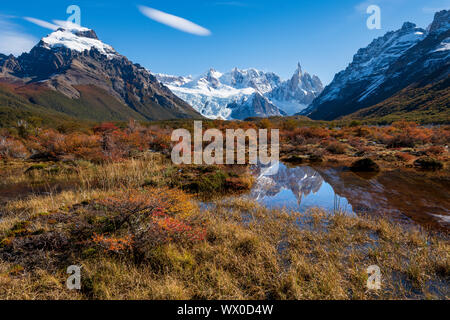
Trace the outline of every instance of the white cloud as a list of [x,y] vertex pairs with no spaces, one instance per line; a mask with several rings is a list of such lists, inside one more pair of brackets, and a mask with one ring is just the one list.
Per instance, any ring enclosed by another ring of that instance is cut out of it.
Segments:
[[151,8],[144,6],[138,6],[141,13],[147,17],[158,22],[179,30],[184,32],[193,34],[201,36],[207,36],[211,35],[211,31],[183,18],[173,15]]
[[32,23],[42,27],[45,28],[55,31],[60,28],[68,29],[72,29],[83,30],[85,31],[89,29],[87,29],[69,21],[59,20],[52,20],[53,23],[52,23],[42,20],[30,17],[24,17],[24,19]]
[[53,20],[54,23],[58,25],[58,28],[61,27],[65,29],[73,29],[82,31],[86,31],[90,29],[83,27],[79,25],[69,21],[59,20]]
[[42,20],[30,17],[24,17],[25,21],[26,19],[27,21],[37,25],[54,31],[58,29],[59,27],[60,26]]
[[0,53],[7,54],[7,55],[12,54],[16,56],[20,55],[24,52],[30,51],[38,41],[37,39],[30,35],[25,33],[21,32],[18,26],[6,20],[2,17],[0,17]]

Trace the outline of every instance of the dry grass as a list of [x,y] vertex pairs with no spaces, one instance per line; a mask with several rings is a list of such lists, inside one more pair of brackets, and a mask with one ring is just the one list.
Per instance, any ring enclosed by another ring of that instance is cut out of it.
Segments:
[[[232,171],[224,172],[222,168],[193,167],[181,169],[173,166],[159,154],[149,153],[142,157],[113,163],[93,164],[83,161],[67,164],[55,163],[59,170],[46,170],[48,164],[26,173],[30,163],[10,163],[1,174],[3,185],[69,182],[70,188],[44,194],[22,192],[23,198],[8,199],[0,208],[0,299],[449,299],[450,247],[447,236],[413,227],[406,227],[382,217],[352,217],[338,214],[330,215],[318,208],[303,214],[278,210],[270,210],[243,199],[216,201],[213,207],[201,210],[196,206],[186,206],[184,193],[178,189],[171,189],[176,199],[180,199],[176,205],[178,212],[189,210],[189,219],[201,222],[206,231],[206,239],[199,241],[179,241],[175,238],[153,244],[146,249],[144,258],[137,259],[135,255],[127,251],[116,253],[95,250],[81,242],[70,252],[44,247],[28,252],[24,243],[63,232],[71,243],[72,235],[81,228],[85,212],[73,209],[82,204],[119,196],[125,191],[131,195],[146,194],[150,199],[166,186],[183,186],[184,182],[209,183],[204,189],[220,186],[223,176],[248,187],[253,182],[251,177]],[[82,291],[70,291],[65,288],[66,268],[72,264],[82,265]],[[376,264],[382,269],[382,289],[378,291],[367,291],[367,267]],[[5,249],[17,239],[19,250],[12,253]],[[117,214],[111,210],[104,213],[100,220]],[[116,236],[126,237],[122,229]],[[196,180],[206,176],[207,180]]]
[[[254,203],[242,200],[217,202],[214,208],[197,213],[203,220],[207,229],[207,237],[205,241],[189,244],[174,241],[151,247],[145,261],[136,262],[128,254],[112,255],[100,252],[88,257],[73,255],[73,264],[83,265],[82,278],[83,288],[81,292],[69,291],[63,287],[67,276],[63,271],[66,265],[59,265],[52,271],[17,268],[17,264],[2,263],[0,298],[7,299],[221,299],[372,299],[449,298],[448,284],[450,271],[449,255],[450,249],[448,239],[417,229],[405,228],[383,218],[353,217],[342,215],[330,215],[318,209],[303,214],[265,209]],[[367,291],[366,284],[367,279],[366,268],[375,263],[382,270],[382,288],[379,292]]]

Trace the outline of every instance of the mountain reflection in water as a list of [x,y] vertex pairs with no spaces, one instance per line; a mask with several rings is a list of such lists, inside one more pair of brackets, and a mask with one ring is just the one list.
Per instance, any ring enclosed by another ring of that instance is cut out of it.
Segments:
[[269,167],[254,166],[253,171],[256,177],[256,182],[251,191],[246,197],[254,199],[270,208],[285,208],[302,212],[313,207],[323,208],[332,212],[345,212],[349,214],[369,213],[375,215],[388,215],[398,219],[419,224],[450,229],[450,209],[449,180],[438,178],[430,178],[419,174],[415,171],[401,170],[395,170],[378,174],[369,178],[361,177],[343,168],[320,167],[314,168],[307,166],[289,167],[279,162],[279,169],[275,171],[276,165]]
[[253,169],[257,179],[255,184],[250,193],[250,198],[254,199],[270,208],[279,208],[283,207],[294,210],[304,211],[312,207],[320,207],[332,212],[341,211],[351,214],[353,209],[346,198],[340,196],[335,193],[332,186],[325,181],[319,172],[312,168],[307,166],[296,167],[290,168],[280,162],[278,171],[262,167],[256,167]]

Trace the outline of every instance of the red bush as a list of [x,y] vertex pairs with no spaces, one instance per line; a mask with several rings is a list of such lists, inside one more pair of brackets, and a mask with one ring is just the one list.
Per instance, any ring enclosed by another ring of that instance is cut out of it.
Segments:
[[21,159],[25,158],[29,155],[27,150],[21,141],[12,138],[0,137],[0,159],[10,159],[8,158]]

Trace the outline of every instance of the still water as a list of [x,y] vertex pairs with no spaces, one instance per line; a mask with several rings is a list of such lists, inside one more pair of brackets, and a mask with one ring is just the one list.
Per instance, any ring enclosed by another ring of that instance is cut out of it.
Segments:
[[296,167],[288,167],[282,163],[278,163],[278,171],[267,168],[254,168],[253,172],[257,177],[256,182],[251,191],[249,197],[270,208],[285,208],[294,210],[305,211],[309,208],[318,207],[334,212],[339,211],[349,214],[353,213],[352,206],[346,198],[338,195],[330,184],[326,182],[320,173],[311,167],[306,166]]
[[243,196],[253,199],[270,208],[285,208],[303,212],[312,207],[320,207],[332,212],[338,211],[352,214],[367,213],[377,215],[387,215],[410,222],[450,229],[450,198],[449,193],[450,187],[448,179],[428,178],[412,170],[396,170],[369,177],[362,177],[344,168],[331,168],[302,166],[292,167],[279,163],[278,171],[272,167],[266,168],[256,167],[252,169],[257,180],[250,193]]

